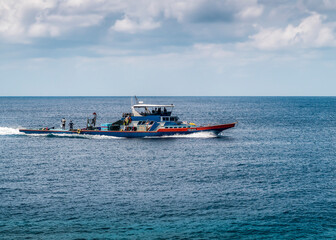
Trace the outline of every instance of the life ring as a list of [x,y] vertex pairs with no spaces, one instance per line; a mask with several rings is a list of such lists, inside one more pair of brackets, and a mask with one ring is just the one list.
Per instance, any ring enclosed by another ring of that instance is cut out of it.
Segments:
[[81,133],[81,129],[77,129],[77,133],[80,134]]

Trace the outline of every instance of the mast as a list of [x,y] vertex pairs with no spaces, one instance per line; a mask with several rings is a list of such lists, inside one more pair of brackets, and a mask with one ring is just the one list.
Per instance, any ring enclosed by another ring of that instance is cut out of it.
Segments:
[[137,97],[136,96],[135,94],[134,98],[135,96],[136,104],[140,103],[139,102],[139,101]]

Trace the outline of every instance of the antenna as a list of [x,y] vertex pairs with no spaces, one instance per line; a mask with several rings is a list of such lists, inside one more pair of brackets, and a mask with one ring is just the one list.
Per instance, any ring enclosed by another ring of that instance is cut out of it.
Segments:
[[139,101],[137,97],[135,96],[137,95],[134,96],[137,104],[139,103]]

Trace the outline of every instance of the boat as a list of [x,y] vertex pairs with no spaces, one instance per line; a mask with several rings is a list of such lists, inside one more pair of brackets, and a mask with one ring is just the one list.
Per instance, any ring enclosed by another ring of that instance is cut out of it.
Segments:
[[104,123],[99,127],[95,126],[96,118],[92,119],[91,125],[88,118],[86,128],[76,129],[65,129],[65,125],[61,128],[57,129],[54,127],[50,128],[48,127],[44,127],[36,129],[19,129],[20,132],[27,134],[55,134],[88,135],[97,135],[132,138],[153,137],[190,134],[201,132],[211,132],[217,135],[223,131],[236,126],[237,122],[222,124],[196,125],[195,123],[184,121],[180,121],[178,116],[173,116],[173,108],[176,107],[172,104],[161,105],[163,104],[146,104],[136,98],[136,103],[131,106],[131,112],[122,114],[122,118],[117,121],[110,123]]

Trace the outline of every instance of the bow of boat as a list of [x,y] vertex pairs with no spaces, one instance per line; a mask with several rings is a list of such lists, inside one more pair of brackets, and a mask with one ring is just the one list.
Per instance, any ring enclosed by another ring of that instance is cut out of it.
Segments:
[[223,131],[227,129],[235,127],[237,124],[237,122],[235,122],[233,123],[223,124],[215,125],[201,126],[196,128],[197,131],[212,131],[218,134]]

